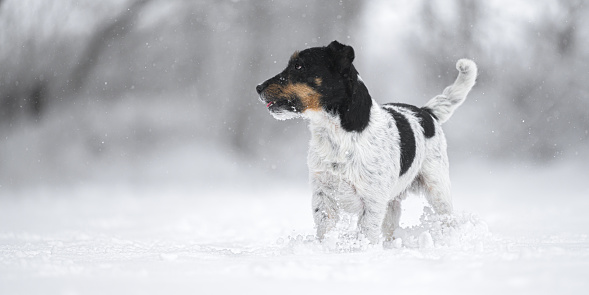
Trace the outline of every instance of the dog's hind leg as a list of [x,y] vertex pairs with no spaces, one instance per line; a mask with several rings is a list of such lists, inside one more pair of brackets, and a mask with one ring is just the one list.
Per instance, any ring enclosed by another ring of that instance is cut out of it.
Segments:
[[425,160],[420,173],[413,186],[418,186],[419,190],[424,193],[426,199],[430,205],[434,210],[436,214],[451,214],[453,210],[452,200],[450,188],[449,166],[446,154],[441,152],[434,157]]
[[387,211],[382,225],[382,229],[384,237],[386,241],[391,241],[394,237],[394,231],[398,229],[400,225],[401,209],[401,201],[405,197],[398,197],[388,202]]

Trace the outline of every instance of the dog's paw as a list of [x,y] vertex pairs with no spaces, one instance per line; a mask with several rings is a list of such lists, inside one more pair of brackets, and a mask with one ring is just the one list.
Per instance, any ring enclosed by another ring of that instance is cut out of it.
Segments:
[[474,62],[474,61],[467,59],[461,59],[457,61],[456,66],[457,70],[461,73],[466,74],[469,72],[476,71],[477,66],[476,65]]

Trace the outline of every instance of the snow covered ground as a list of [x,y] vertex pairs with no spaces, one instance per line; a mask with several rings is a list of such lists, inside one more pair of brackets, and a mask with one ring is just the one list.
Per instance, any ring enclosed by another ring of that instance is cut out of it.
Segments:
[[454,200],[457,213],[453,220],[419,220],[422,200],[418,197],[409,200],[405,208],[403,240],[387,247],[369,246],[350,238],[344,228],[322,244],[314,240],[309,191],[304,179],[292,180],[243,174],[241,179],[223,179],[214,186],[204,186],[199,182],[158,182],[113,185],[106,181],[87,182],[69,186],[55,186],[0,190],[0,294],[234,294],[238,293],[277,294],[364,294],[373,291],[412,294],[570,294],[585,293],[589,284],[589,197],[588,171],[581,163],[546,167],[506,167],[476,163],[459,163],[453,167]]

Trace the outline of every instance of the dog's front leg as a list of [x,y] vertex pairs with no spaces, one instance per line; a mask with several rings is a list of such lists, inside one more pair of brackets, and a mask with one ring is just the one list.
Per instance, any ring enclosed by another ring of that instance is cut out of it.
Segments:
[[319,174],[312,178],[313,195],[312,200],[313,215],[317,232],[317,238],[322,241],[325,235],[325,234],[335,227],[339,217],[338,213],[338,206],[333,196],[334,192],[334,188],[327,185],[323,178],[322,180]]
[[364,235],[372,244],[376,244],[380,241],[382,233],[382,229],[383,221],[387,211],[387,202],[383,200],[364,198],[363,201],[364,206],[363,211],[360,216],[358,223],[360,230]]
[[338,216],[335,202],[330,198],[322,191],[317,191],[313,193],[313,214],[317,232],[317,238],[322,241],[325,235],[325,234],[335,227],[338,220]]

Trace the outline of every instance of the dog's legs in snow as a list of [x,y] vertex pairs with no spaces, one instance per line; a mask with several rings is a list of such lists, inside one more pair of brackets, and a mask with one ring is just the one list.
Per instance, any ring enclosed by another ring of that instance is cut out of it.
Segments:
[[394,237],[393,235],[395,230],[399,228],[400,223],[401,211],[401,199],[405,199],[403,197],[399,198],[398,197],[388,202],[387,211],[382,227],[383,234],[386,241],[391,241]]

